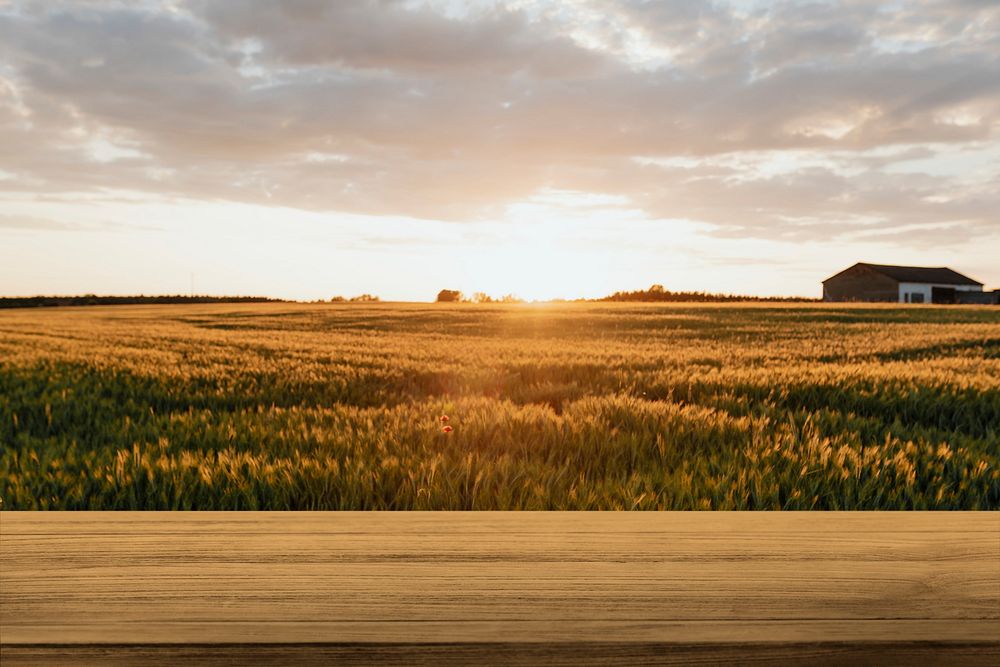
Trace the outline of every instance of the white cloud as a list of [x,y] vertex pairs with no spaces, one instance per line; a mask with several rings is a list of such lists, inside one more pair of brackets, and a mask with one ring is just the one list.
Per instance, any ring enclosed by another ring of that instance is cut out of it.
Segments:
[[724,2],[712,3],[591,0],[569,3],[541,0],[472,3],[383,1],[266,3],[195,0],[175,3],[27,2],[0,6],[0,144],[0,199],[119,195],[169,201],[233,202],[317,211],[482,224],[540,206],[599,208],[604,215],[693,222],[703,235],[785,242],[860,238],[851,228],[864,224],[864,238],[884,238],[903,245],[956,244],[975,235],[997,244],[1000,203],[1000,4],[979,2]]

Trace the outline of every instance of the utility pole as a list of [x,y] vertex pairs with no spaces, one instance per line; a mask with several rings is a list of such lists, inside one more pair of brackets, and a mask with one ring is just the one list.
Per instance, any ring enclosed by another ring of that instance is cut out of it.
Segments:
[[194,296],[195,288],[195,276],[194,272],[191,272],[190,277],[190,295],[193,299]]

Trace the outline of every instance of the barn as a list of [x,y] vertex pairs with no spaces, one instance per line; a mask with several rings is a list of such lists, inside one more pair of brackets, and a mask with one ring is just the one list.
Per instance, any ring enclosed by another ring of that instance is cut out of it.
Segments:
[[988,303],[993,300],[983,292],[983,284],[967,276],[945,267],[922,267],[900,266],[859,263],[823,281],[823,301],[842,302],[854,301],[867,302],[923,303]]

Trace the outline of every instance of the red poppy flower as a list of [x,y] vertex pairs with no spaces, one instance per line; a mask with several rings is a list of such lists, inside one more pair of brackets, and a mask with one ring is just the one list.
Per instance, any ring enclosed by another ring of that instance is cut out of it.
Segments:
[[444,423],[448,422],[450,418],[449,417],[448,415],[443,415],[438,419],[443,423]]
[[443,427],[442,431],[445,433],[450,433],[453,431],[453,427],[449,426],[451,425],[447,425]]

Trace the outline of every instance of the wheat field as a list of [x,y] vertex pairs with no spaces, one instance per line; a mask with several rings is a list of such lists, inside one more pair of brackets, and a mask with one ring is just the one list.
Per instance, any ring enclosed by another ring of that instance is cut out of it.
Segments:
[[570,303],[537,305],[299,304],[234,304],[0,310],[0,494],[5,509],[927,509],[1000,509],[1000,308],[825,305],[682,305]]

